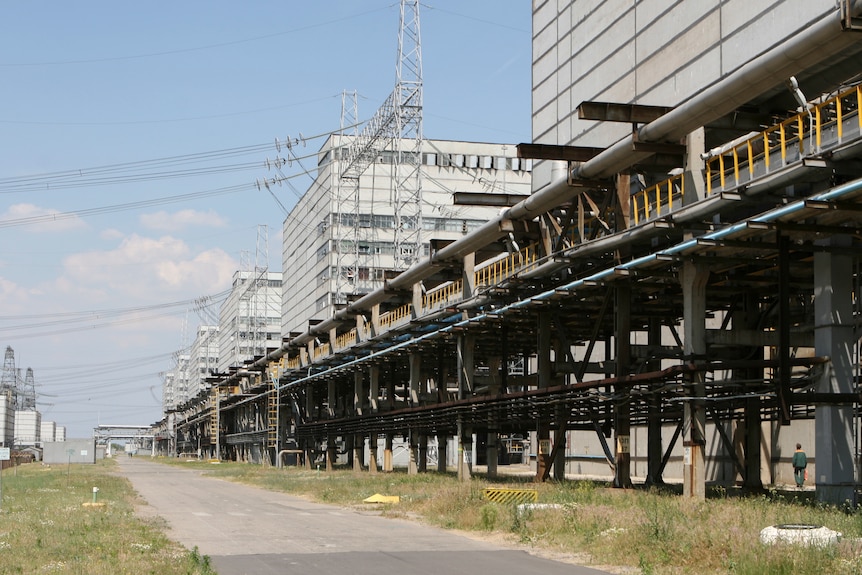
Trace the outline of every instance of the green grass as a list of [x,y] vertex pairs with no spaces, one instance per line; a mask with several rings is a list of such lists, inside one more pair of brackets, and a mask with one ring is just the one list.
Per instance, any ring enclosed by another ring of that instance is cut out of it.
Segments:
[[[165,537],[163,523],[139,519],[134,512],[136,497],[128,481],[114,474],[115,462],[107,460],[94,465],[48,466],[29,464],[3,471],[0,507],[0,574],[35,573],[102,575],[143,574],[176,575],[214,575],[207,557],[202,556],[195,550],[189,551]],[[98,487],[97,500],[103,506],[83,506],[93,501],[93,487]]]
[[[621,572],[654,575],[690,573],[750,575],[759,574],[854,574],[862,572],[862,514],[816,504],[807,494],[769,492],[755,496],[729,496],[727,489],[714,490],[705,501],[690,501],[666,490],[615,490],[601,483],[572,481],[537,484],[518,478],[487,480],[478,475],[468,482],[460,482],[450,474],[429,473],[410,476],[403,472],[371,474],[339,469],[330,473],[289,468],[281,470],[239,463],[208,464],[173,461],[179,465],[204,470],[208,474],[337,505],[369,508],[361,500],[376,493],[401,496],[401,504],[379,507],[384,515],[416,518],[441,527],[475,532],[479,536],[495,535],[554,557],[576,557],[589,565],[614,566]],[[767,548],[758,541],[761,528],[781,523],[814,523],[843,533],[843,540],[836,548],[805,548],[782,545]],[[483,499],[482,488],[507,482],[539,490],[539,502],[558,504],[554,509],[519,511],[515,506],[494,504]]]

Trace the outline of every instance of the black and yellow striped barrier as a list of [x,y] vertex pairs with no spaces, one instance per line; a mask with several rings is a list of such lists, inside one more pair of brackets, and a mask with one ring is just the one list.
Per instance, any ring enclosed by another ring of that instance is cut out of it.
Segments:
[[532,502],[536,502],[538,498],[537,490],[533,489],[490,488],[485,488],[482,493],[486,499],[493,502],[504,504],[516,504]]

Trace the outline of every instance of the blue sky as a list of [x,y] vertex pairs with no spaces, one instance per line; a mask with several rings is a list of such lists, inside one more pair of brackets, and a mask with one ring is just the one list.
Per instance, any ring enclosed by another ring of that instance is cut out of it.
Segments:
[[[228,290],[233,272],[255,254],[258,226],[268,226],[270,270],[280,270],[282,207],[290,208],[312,180],[302,172],[315,162],[295,161],[281,169],[293,185],[273,188],[278,201],[254,181],[276,175],[264,165],[287,151],[274,143],[303,135],[308,141],[292,149],[297,156],[314,153],[323,141],[312,137],[339,130],[342,91],[357,91],[360,119],[368,119],[395,87],[398,1],[286,1],[91,2],[22,2],[5,4],[0,31],[0,344],[14,348],[18,368],[33,367],[42,419],[67,426],[69,437],[88,437],[96,424],[149,424],[161,418],[161,373],[172,369],[172,355],[184,345],[205,314],[189,301]],[[530,3],[524,0],[430,0],[421,7],[425,137],[440,139],[516,143],[530,141]]]

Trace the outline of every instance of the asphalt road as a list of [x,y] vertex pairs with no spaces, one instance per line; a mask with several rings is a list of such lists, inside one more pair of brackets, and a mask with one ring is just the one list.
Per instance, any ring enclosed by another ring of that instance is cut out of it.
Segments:
[[385,518],[369,513],[306,501],[300,498],[204,476],[197,472],[150,461],[145,457],[119,457],[120,470],[131,482],[134,488],[148,504],[140,509],[141,515],[160,516],[169,523],[169,537],[190,549],[197,547],[201,554],[208,555],[219,575],[307,574],[313,573],[364,575],[479,575],[486,573],[505,575],[540,573],[544,575],[598,575],[606,572],[532,556],[524,551],[508,549],[409,521]]

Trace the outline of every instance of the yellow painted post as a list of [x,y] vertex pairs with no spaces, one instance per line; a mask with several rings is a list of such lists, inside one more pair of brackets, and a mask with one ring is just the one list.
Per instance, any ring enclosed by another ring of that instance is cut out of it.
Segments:
[[782,165],[786,165],[786,138],[785,125],[783,121],[779,126],[780,141],[780,145],[781,157]]
[[764,144],[764,160],[766,169],[768,170],[770,166],[770,160],[769,139],[768,132],[763,132]]
[[815,106],[816,113],[815,118],[816,142],[817,150],[819,150],[821,146],[821,110],[820,106]]
[[736,147],[734,147],[733,150],[734,169],[734,173],[735,181],[738,186],[739,183],[739,163],[738,152]]
[[843,134],[842,111],[841,98],[837,97],[835,100],[836,109],[837,129],[838,138],[839,142],[841,142]]
[[752,141],[750,138],[747,142],[747,147],[748,159],[749,171],[750,177],[753,177],[754,171],[754,161]]

